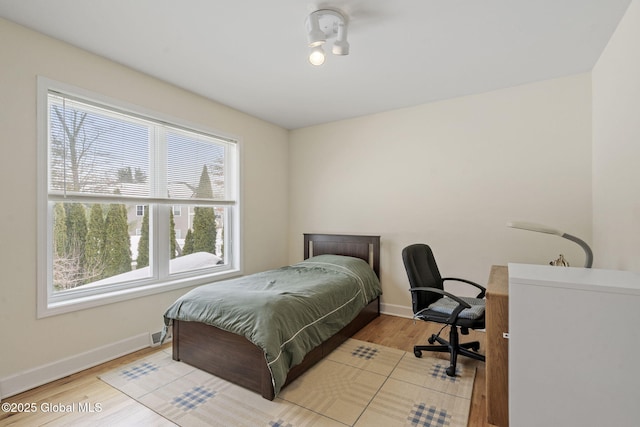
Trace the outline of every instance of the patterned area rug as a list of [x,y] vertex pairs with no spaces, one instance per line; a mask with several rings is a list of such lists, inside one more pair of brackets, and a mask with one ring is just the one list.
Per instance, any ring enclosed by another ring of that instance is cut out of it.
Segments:
[[270,426],[277,427],[310,426],[431,426],[467,426],[475,370],[458,361],[458,377],[452,378],[444,374],[449,361],[424,355],[419,359],[410,353],[366,342],[350,339],[298,379],[283,389],[274,401],[268,401],[259,395],[180,362],[171,360],[171,349],[163,350],[135,363],[103,375],[101,379],[179,426]]

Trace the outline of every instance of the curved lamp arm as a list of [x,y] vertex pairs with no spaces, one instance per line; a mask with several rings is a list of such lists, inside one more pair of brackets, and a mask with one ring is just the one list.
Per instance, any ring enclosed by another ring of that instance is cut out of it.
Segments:
[[506,223],[508,227],[550,234],[556,235],[574,242],[578,244],[585,252],[586,258],[584,268],[591,268],[593,261],[593,254],[591,249],[587,243],[581,239],[577,237],[553,228],[538,224],[526,222],[513,221]]

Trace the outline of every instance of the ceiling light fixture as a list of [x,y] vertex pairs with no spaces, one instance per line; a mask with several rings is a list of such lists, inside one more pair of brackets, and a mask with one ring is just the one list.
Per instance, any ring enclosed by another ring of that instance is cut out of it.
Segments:
[[313,48],[321,45],[326,42],[326,36],[324,32],[320,30],[319,23],[319,16],[318,11],[309,15],[307,22],[307,27],[309,28],[308,39],[308,46]]
[[329,9],[321,9],[313,12],[307,17],[306,26],[308,33],[308,45],[311,49],[309,60],[312,65],[323,65],[325,58],[325,53],[321,46],[328,40],[335,38],[332,50],[333,54],[338,55],[348,55],[350,46],[347,40],[347,29],[348,21],[344,14],[335,10]]

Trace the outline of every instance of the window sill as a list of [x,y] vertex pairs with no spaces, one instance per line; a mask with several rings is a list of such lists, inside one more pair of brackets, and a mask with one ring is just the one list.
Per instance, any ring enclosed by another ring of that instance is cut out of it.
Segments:
[[89,296],[79,296],[75,298],[56,302],[49,301],[47,295],[38,298],[38,303],[37,318],[43,318],[105,305],[129,300],[185,288],[198,286],[209,283],[215,282],[240,276],[241,274],[240,270],[228,270],[217,274],[198,277],[184,278],[163,282],[117,290]]

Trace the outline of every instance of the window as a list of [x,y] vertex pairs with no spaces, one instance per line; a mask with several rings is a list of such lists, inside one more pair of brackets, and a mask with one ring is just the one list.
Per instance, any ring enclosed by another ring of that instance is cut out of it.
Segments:
[[[38,234],[39,248],[38,312],[40,317],[200,283],[237,274],[239,270],[238,144],[236,140],[185,126],[109,102],[97,101],[99,97],[40,78],[39,83],[40,138],[39,217],[42,225]],[[191,215],[180,215],[184,206]],[[186,230],[184,237],[175,230]]]

